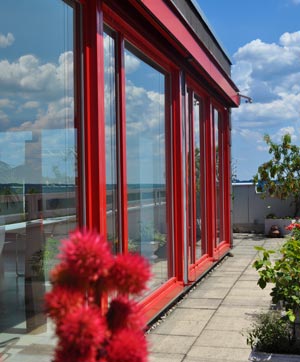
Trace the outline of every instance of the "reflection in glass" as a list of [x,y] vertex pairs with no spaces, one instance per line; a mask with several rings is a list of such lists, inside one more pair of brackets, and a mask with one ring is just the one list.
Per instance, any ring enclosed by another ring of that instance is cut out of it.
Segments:
[[196,259],[199,259],[201,257],[203,250],[202,251],[201,230],[201,182],[200,184],[201,176],[201,169],[200,165],[201,161],[200,146],[200,127],[202,107],[201,99],[194,95],[193,103],[194,125],[194,152],[195,168],[196,200]]
[[162,284],[168,278],[167,261],[166,181],[165,121],[165,75],[149,62],[128,45],[125,54],[126,92],[126,129],[128,210],[129,250],[138,252],[145,256],[152,263],[153,283],[150,287],[152,290]]
[[106,214],[107,228],[107,238],[111,245],[114,252],[118,251],[118,226],[117,228],[118,218],[117,179],[117,160],[116,137],[116,96],[115,73],[115,41],[113,37],[113,32],[106,28],[104,35],[104,56],[105,78],[105,121],[106,143],[105,147],[106,157],[106,205],[107,210]]
[[0,64],[0,231],[0,333],[14,327],[22,334],[34,330],[39,334],[45,321],[43,310],[43,295],[46,290],[49,270],[55,265],[59,241],[67,236],[70,230],[76,227],[77,189],[76,185],[77,171],[76,157],[77,153],[76,142],[77,135],[74,123],[73,24],[73,8],[62,1],[57,0],[27,1],[10,0],[1,2],[0,23],[1,40],[6,39],[1,45]]
[[216,179],[216,243],[218,244],[220,241],[220,224],[221,220],[220,219],[222,202],[221,204],[220,174],[220,163],[219,142],[219,132],[220,116],[219,112],[215,109],[214,110],[213,117],[214,117],[214,121],[215,143],[215,151]]

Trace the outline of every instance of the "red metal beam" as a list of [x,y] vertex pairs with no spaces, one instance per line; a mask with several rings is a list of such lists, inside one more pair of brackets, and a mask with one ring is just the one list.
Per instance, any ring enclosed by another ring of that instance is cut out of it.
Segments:
[[143,0],[141,1],[144,5],[171,35],[178,41],[209,76],[237,107],[239,104],[239,97],[236,89],[233,85],[231,80],[226,78],[224,75],[212,61],[206,52],[202,49],[200,45],[180,20],[179,18],[175,17],[172,11],[163,0]]

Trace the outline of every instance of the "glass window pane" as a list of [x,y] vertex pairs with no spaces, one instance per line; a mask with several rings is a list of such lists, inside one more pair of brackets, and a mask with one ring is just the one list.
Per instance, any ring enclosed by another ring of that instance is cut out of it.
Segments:
[[194,146],[195,172],[196,194],[196,259],[199,259],[202,255],[203,251],[201,231],[201,164],[200,141],[200,123],[202,120],[201,116],[202,114],[202,104],[201,99],[194,95],[193,103],[194,123]]
[[73,69],[74,57],[73,40],[74,36],[73,29],[74,11],[72,7],[59,0],[31,0],[25,1],[9,0],[1,2],[0,23],[1,46],[0,61],[0,300],[1,307],[0,332],[14,328],[22,334],[38,329],[39,334],[46,320],[43,311],[43,295],[48,285],[48,272],[55,265],[59,241],[67,236],[70,230],[75,228],[77,221],[77,133],[74,122],[74,76]]
[[104,52],[105,86],[105,121],[106,143],[105,147],[106,157],[106,188],[107,226],[107,238],[111,245],[114,252],[118,250],[119,243],[118,232],[118,209],[117,186],[117,171],[116,124],[116,106],[115,61],[115,44],[114,33],[107,28],[104,34]]
[[125,53],[126,93],[126,131],[128,206],[129,250],[138,252],[145,256],[151,262],[153,275],[151,290],[159,286],[168,279],[167,260],[167,249],[166,184],[165,114],[165,75],[151,64],[142,59],[133,49],[128,46]]
[[214,109],[214,114],[213,112],[214,120],[215,144],[215,154],[216,176],[216,243],[218,244],[220,241],[220,236],[221,210],[222,204],[221,195],[220,170],[220,159],[221,153],[219,147],[219,133],[220,115],[218,111],[219,110]]

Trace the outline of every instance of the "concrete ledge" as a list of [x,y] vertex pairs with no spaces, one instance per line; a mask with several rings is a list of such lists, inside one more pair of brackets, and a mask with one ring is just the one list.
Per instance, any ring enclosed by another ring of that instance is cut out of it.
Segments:
[[294,355],[280,354],[268,353],[252,351],[249,357],[249,361],[256,362],[267,362],[265,361],[272,362],[300,362],[300,355]]

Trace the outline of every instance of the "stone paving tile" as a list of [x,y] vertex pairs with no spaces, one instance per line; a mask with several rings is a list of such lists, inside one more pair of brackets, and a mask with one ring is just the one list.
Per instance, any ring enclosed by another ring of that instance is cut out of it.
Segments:
[[258,308],[261,306],[269,305],[271,301],[269,296],[263,296],[259,297],[255,296],[254,297],[250,296],[227,296],[225,300],[223,301],[223,305],[242,306],[257,306]]
[[249,317],[250,318],[246,318],[235,316],[235,317],[231,319],[226,317],[218,316],[213,316],[212,318],[206,326],[206,330],[227,331],[241,331],[250,327],[250,326],[253,321],[253,319]]
[[191,292],[188,297],[191,298],[211,298],[215,299],[216,298],[223,299],[228,293],[230,289],[229,287],[225,288],[215,288],[217,287],[213,288],[207,289],[198,288]]
[[203,309],[217,309],[221,303],[222,301],[222,299],[212,298],[189,298],[191,299],[186,299],[177,307],[182,308],[182,307],[185,308],[198,309],[196,308]]
[[215,282],[220,283],[230,283],[234,284],[234,283],[239,277],[240,276],[239,273],[233,272],[222,272],[218,270],[215,270],[204,282],[212,280]]
[[194,345],[197,346],[212,347],[216,347],[237,348],[235,347],[244,348],[248,348],[246,341],[246,337],[242,335],[239,331],[228,331],[227,330],[225,334],[224,331],[212,330],[204,330],[201,334],[197,339]]
[[[230,297],[234,296],[247,297],[249,296],[249,290],[248,290],[244,288],[233,287],[228,294],[227,298]],[[251,288],[251,297],[263,297],[267,295],[269,295],[270,291],[269,289],[267,293],[266,294],[266,290],[264,290],[260,289],[256,284],[255,286]]]
[[236,317],[249,318],[253,319],[254,317],[264,311],[268,311],[268,305],[266,306],[259,306],[261,307],[255,306],[237,306],[225,305],[221,305],[215,313],[214,316],[217,317],[222,316],[222,317],[231,319]]
[[183,306],[184,302],[180,304],[179,304],[177,309],[176,309],[166,318],[164,323],[170,321],[174,320],[179,321],[205,321],[207,322],[213,314],[214,313],[214,309],[194,308],[195,309],[190,308],[186,308]]
[[197,336],[202,332],[204,328],[207,323],[207,320],[181,320],[173,319],[175,320],[170,320],[166,323],[162,323],[151,333],[156,334],[161,334],[193,336]]
[[[210,359],[215,360],[220,362],[229,361],[235,361],[240,362],[247,361],[250,353],[248,348],[236,348],[214,347],[210,347],[196,346],[194,345],[188,353],[186,357],[198,358],[198,361],[201,361],[200,358],[209,360]],[[190,361],[189,359],[185,359],[184,362]]]
[[250,264],[248,263],[252,263],[253,258],[252,256],[242,257],[244,256],[235,257],[235,256],[229,259],[231,260],[227,261],[229,262],[231,266],[239,266],[246,267]]
[[48,362],[52,360],[52,356],[50,355],[42,355],[40,354],[36,355],[35,356],[34,351],[30,354],[25,355],[21,353],[16,354],[12,357],[9,355],[4,355],[4,361],[23,362]]
[[240,279],[235,283],[233,288],[245,289],[247,290],[251,289],[251,290],[255,288],[259,288],[260,289],[258,285],[257,284],[257,280],[249,280],[251,281],[243,280]]
[[196,337],[192,336],[176,336],[168,335],[148,334],[147,339],[149,343],[149,351],[152,352],[157,353],[157,352],[166,354],[171,352],[175,354],[186,354],[190,349],[193,344],[194,344]]
[[245,273],[238,279],[241,281],[256,281],[256,283],[258,279],[258,275],[252,274],[248,273],[250,274],[245,274]]
[[149,357],[149,362],[182,362],[185,356],[186,355],[181,354],[165,353],[167,354],[159,353],[152,353]]
[[238,273],[238,272],[242,273],[245,269],[247,267],[248,263],[246,264],[238,264],[232,265],[232,264],[228,262],[228,263],[222,265],[219,269],[220,272],[231,272]]
[[[231,278],[211,277],[204,282],[206,283],[200,283],[197,287],[197,289],[196,289],[189,294],[189,297],[193,297],[193,293],[199,290],[215,289],[222,288],[228,288],[228,289],[232,287],[232,285],[235,281],[233,282]],[[220,278],[220,280],[218,283],[218,278]]]

